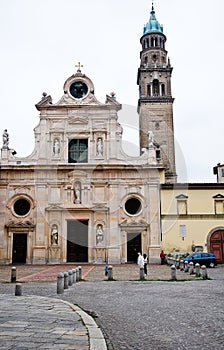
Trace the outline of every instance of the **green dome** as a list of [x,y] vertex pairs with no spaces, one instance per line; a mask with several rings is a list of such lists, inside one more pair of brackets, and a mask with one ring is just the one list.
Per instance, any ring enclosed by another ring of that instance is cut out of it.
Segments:
[[144,27],[143,35],[147,34],[148,33],[160,32],[163,33],[163,25],[158,22],[155,16],[155,13],[153,5],[152,8],[150,18],[148,22]]

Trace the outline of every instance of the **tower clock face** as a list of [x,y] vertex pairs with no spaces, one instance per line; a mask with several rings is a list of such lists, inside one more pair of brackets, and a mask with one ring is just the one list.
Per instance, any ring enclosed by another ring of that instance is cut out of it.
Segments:
[[69,89],[72,96],[77,99],[80,99],[86,96],[88,91],[88,87],[84,82],[80,81],[76,81],[71,84],[70,89]]

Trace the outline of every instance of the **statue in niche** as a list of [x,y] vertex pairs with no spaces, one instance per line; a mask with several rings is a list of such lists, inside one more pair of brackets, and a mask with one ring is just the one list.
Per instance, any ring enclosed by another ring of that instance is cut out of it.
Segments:
[[98,226],[97,224],[96,233],[96,240],[97,244],[98,244],[102,243],[103,239],[103,228],[101,224],[99,224]]
[[149,148],[153,147],[154,139],[154,135],[151,129],[150,131],[149,129],[148,134],[148,144]]
[[98,138],[97,143],[97,156],[102,156],[103,154],[103,143],[102,138]]
[[4,149],[8,149],[9,143],[9,135],[7,131],[7,129],[5,129],[3,133],[3,147]]
[[76,184],[75,182],[74,189],[74,203],[77,204],[81,203],[81,186],[79,182],[77,182]]
[[51,245],[58,245],[58,230],[57,225],[53,225],[52,227],[51,236]]
[[56,156],[60,154],[60,143],[58,139],[55,139],[53,145],[53,154]]

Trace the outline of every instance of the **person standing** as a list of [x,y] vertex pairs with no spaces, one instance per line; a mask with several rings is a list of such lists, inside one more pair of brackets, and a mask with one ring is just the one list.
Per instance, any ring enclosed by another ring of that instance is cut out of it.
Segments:
[[146,254],[144,252],[143,256],[144,262],[144,274],[147,275],[147,267],[148,259]]
[[138,256],[137,263],[139,267],[139,268],[144,267],[144,259],[141,253],[139,251]]
[[165,254],[163,250],[162,250],[160,254],[161,261],[161,265],[164,265],[165,263]]

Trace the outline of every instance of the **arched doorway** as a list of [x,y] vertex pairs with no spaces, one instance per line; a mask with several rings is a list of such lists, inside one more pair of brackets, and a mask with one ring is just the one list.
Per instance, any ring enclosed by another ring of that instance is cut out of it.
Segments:
[[222,229],[218,229],[213,232],[210,237],[210,252],[214,254],[215,254],[216,258],[218,263],[223,263],[224,261],[224,228]]

